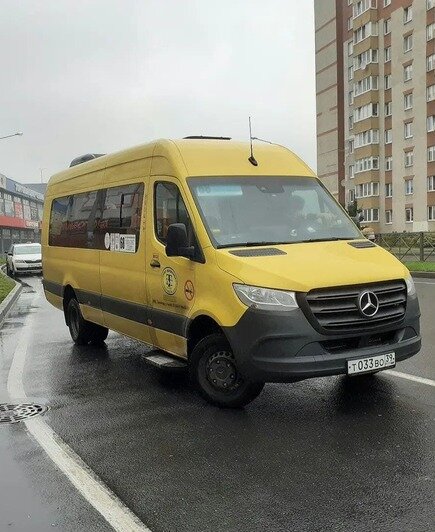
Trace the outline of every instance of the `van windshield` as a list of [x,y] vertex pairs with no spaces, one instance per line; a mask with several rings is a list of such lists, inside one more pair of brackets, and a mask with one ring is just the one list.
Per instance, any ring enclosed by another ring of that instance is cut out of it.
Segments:
[[283,177],[208,177],[206,178],[190,178],[188,182],[206,228],[214,246],[219,248],[228,247],[280,244],[362,238],[361,233],[319,181],[313,178]]

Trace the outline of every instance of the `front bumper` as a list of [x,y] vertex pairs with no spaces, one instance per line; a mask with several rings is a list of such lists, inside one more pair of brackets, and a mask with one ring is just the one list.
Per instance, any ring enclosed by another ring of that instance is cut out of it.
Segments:
[[418,353],[421,347],[421,340],[419,322],[420,313],[417,296],[408,297],[406,312],[402,320],[394,324],[356,333],[324,335],[314,329],[299,308],[288,312],[273,312],[248,309],[236,325],[224,329],[233,350],[239,368],[242,374],[251,380],[269,382],[290,382],[314,377],[347,374],[347,360],[354,358],[377,355],[394,351],[396,355],[396,361],[404,360]]
[[18,273],[42,273],[42,264],[28,264],[20,263],[18,264],[14,264],[14,270]]

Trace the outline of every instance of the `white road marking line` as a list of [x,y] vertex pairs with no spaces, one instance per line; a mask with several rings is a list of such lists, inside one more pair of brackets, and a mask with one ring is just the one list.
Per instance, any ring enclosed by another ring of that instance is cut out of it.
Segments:
[[414,280],[414,283],[417,284],[434,285],[435,285],[435,282],[419,281]]
[[[24,421],[27,429],[51,459],[82,495],[102,516],[117,532],[152,532],[140,520],[98,477],[83,461],[51,428],[42,418],[34,418]],[[33,318],[30,314],[26,321],[13,356],[12,362],[8,377],[7,388],[12,403],[18,399],[23,400],[27,398],[23,384],[23,373],[28,346],[32,336],[32,326]]]
[[405,373],[400,372],[393,370],[385,370],[383,373],[408,380],[431,386],[435,386],[435,380],[428,379]]

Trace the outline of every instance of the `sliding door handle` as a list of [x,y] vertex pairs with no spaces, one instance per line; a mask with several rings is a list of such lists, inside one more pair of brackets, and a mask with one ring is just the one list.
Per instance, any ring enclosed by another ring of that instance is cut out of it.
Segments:
[[161,266],[159,261],[155,259],[153,259],[152,261],[151,259],[150,266],[153,268],[160,268],[160,266]]

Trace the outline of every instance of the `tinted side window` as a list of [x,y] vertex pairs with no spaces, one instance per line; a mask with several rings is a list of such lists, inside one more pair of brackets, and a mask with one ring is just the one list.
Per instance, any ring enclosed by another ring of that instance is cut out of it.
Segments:
[[[144,189],[143,183],[135,183],[137,184],[126,185],[110,188],[102,191],[102,198],[101,203],[103,206],[101,213],[95,224],[95,244],[98,249],[106,249],[104,241],[106,233],[118,235],[134,235],[133,243],[135,244],[135,251],[137,251],[139,243],[141,221]],[[118,244],[118,237],[116,237],[116,247]],[[120,244],[122,244],[122,238]]]
[[57,199],[53,200],[50,222],[49,245],[80,248],[93,248],[93,233],[97,207],[97,191],[93,191]]
[[175,184],[167,182],[156,183],[155,190],[155,233],[157,237],[162,243],[166,243],[167,231],[170,224],[177,223],[185,223],[190,241],[193,238],[192,229],[189,216],[179,190]]
[[[111,242],[120,243],[119,235],[125,234],[134,235],[134,239],[130,236],[126,250],[137,251],[139,239],[144,187],[143,183],[121,186],[68,196],[53,200],[51,212],[49,234],[49,245],[57,246],[106,250],[105,241],[106,233],[115,237]],[[114,251],[122,251],[122,249],[115,247]]]
[[68,196],[66,197],[54,199],[52,203],[50,220],[49,231],[49,245],[53,246],[57,246],[66,245],[62,243],[62,234],[64,225],[66,222],[66,218],[68,207],[70,200]]

